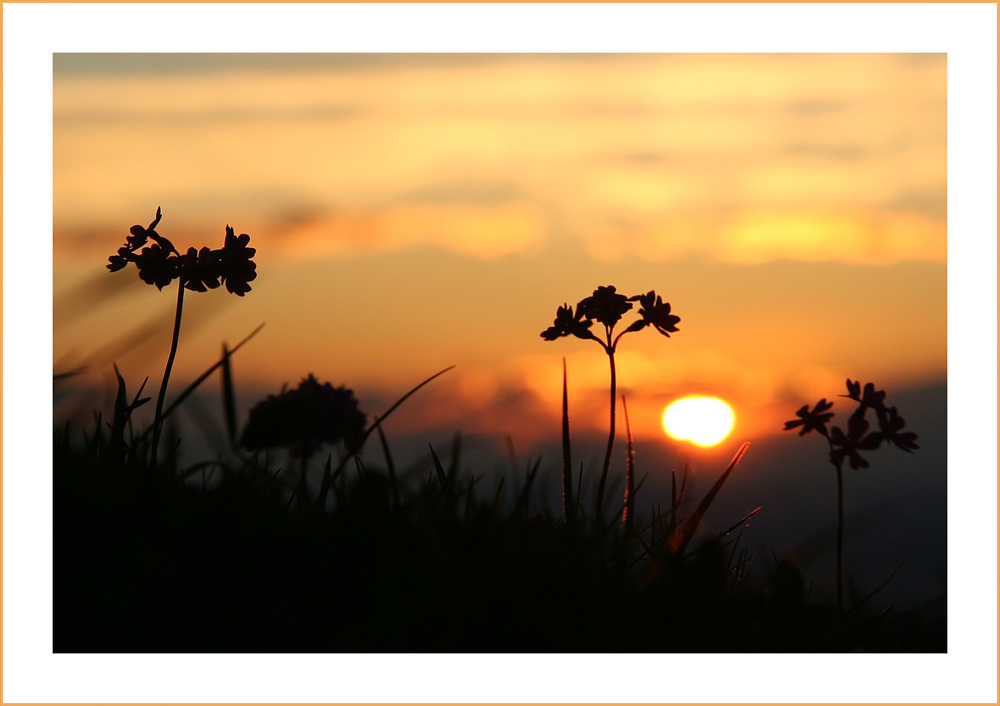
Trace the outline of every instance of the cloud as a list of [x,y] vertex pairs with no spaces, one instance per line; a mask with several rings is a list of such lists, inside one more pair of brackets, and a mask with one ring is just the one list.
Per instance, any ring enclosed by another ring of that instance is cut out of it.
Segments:
[[[253,224],[274,223],[273,240],[290,254],[388,251],[429,244],[480,258],[537,252],[552,235],[564,240],[584,238],[587,251],[605,261],[633,254],[656,261],[681,256],[750,263],[779,258],[863,262],[943,258],[945,173],[945,58],[919,63],[890,55],[640,55],[533,57],[407,59],[398,55],[327,60],[322,57],[148,57],[146,72],[110,72],[113,57],[81,58],[61,54],[56,68],[90,63],[92,71],[58,71],[53,90],[55,221],[58,232],[104,228],[110,213],[162,205],[174,224],[241,220]],[[283,215],[304,205],[307,217],[286,225]]]
[[422,245],[433,245],[464,255],[487,259],[493,259],[516,254],[531,254],[545,242],[548,228],[544,212],[527,202],[509,202],[493,206],[479,206],[460,204],[417,203],[390,207],[371,213],[349,212],[306,219],[277,226],[266,238],[268,243],[287,256],[317,256],[398,251]]
[[944,263],[947,255],[947,232],[945,223],[914,212],[873,211],[838,211],[831,209],[748,209],[722,215],[703,212],[696,212],[665,215],[650,225],[634,227],[607,224],[594,228],[587,236],[587,250],[594,257],[604,261],[615,261],[630,255],[654,261],[693,257],[735,264],[756,264],[783,259],[810,262],[833,261],[854,264],[875,265],[910,260]]

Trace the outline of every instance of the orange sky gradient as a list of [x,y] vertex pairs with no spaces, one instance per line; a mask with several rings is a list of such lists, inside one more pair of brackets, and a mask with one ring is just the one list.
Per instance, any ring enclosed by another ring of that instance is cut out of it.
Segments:
[[[669,341],[649,330],[623,338],[617,359],[619,387],[628,396],[632,430],[638,438],[663,436],[659,417],[666,403],[686,393],[716,394],[736,408],[738,440],[776,432],[799,405],[841,393],[845,377],[870,379],[891,390],[943,382],[946,368],[946,59],[944,54],[324,55],[63,56],[54,61],[54,356],[56,373],[87,363],[89,381],[109,381],[114,360],[129,380],[160,380],[175,295],[143,285],[132,268],[112,275],[103,268],[133,223],[149,223],[158,205],[164,212],[158,231],[179,246],[220,246],[226,224],[252,236],[259,276],[243,300],[219,290],[188,297],[174,384],[185,384],[217,359],[222,341],[233,344],[264,321],[267,327],[234,360],[240,388],[272,392],[309,374],[389,400],[449,364],[458,366],[399,411],[395,429],[410,432],[442,425],[534,443],[557,436],[562,357],[567,358],[573,424],[599,431],[606,422],[607,359],[595,344],[572,339],[545,342],[539,337],[563,302],[574,304],[602,284],[632,295],[655,289],[682,319]],[[132,350],[101,351],[118,336],[155,318],[155,336]]]

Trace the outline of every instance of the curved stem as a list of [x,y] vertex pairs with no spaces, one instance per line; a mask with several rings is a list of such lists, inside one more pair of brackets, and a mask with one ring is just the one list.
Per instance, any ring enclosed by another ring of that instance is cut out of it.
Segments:
[[159,392],[155,409],[153,435],[151,446],[151,468],[156,466],[158,447],[162,429],[162,410],[171,369],[175,358],[178,345],[185,287],[183,279],[178,279],[178,292],[171,346]]
[[[625,329],[616,336],[610,344],[612,350],[616,348],[618,341],[626,334],[630,332],[630,329]],[[610,338],[610,331],[609,333],[609,340]]]
[[599,524],[601,522],[606,484],[609,471],[611,458],[615,435],[616,389],[616,372],[613,347],[607,347],[606,351],[609,357],[610,371],[610,392],[609,437],[601,476],[598,488],[596,512]]

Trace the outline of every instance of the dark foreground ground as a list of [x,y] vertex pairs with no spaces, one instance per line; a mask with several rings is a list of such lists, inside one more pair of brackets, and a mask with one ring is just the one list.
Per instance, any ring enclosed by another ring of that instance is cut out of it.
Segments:
[[[674,521],[663,516],[637,521],[634,532],[624,532],[619,521],[600,524],[584,513],[574,524],[532,513],[528,489],[513,503],[498,503],[449,468],[410,488],[395,486],[384,473],[352,466],[334,482],[325,509],[301,493],[289,499],[290,486],[252,461],[233,467],[194,468],[188,479],[168,462],[157,471],[95,444],[76,450],[57,434],[54,473],[54,651],[58,652],[945,652],[946,631],[943,602],[905,611],[884,610],[875,600],[844,612],[829,604],[810,602],[799,570],[789,561],[772,562],[754,585],[742,580],[746,555],[729,536],[673,554],[667,536]],[[204,488],[196,481],[206,469],[217,479]]]

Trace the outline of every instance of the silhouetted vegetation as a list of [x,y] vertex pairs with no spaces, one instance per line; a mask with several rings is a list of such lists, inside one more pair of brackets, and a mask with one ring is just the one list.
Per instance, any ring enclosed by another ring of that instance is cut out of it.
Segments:
[[[243,427],[235,418],[230,358],[237,345],[163,410],[160,399],[151,430],[136,430],[132,413],[146,402],[143,383],[133,395],[121,374],[110,422],[98,413],[92,427],[81,429],[57,423],[54,435],[54,643],[56,652],[702,652],[944,651],[944,624],[932,615],[871,610],[871,599],[880,587],[848,608],[811,600],[801,572],[790,560],[775,558],[758,581],[749,581],[749,567],[765,561],[747,553],[742,529],[760,509],[704,535],[703,517],[750,446],[744,443],[703,498],[689,497],[686,473],[674,473],[670,507],[643,510],[625,399],[626,477],[620,505],[606,496],[607,458],[594,501],[573,482],[565,367],[563,382],[563,501],[561,513],[552,513],[536,482],[542,460],[529,462],[523,481],[468,471],[462,464],[459,439],[444,457],[431,446],[429,473],[418,475],[398,471],[381,423],[413,394],[449,369],[427,378],[370,421],[352,390],[309,377],[255,405]],[[161,287],[180,277],[179,290],[232,284],[237,295],[249,290],[249,238],[234,241],[237,269],[225,270],[226,250],[180,255],[155,234],[158,218],[147,228],[137,227],[109,266],[113,271],[135,261],[143,280]],[[614,442],[614,349],[621,336],[651,325],[666,336],[679,320],[654,292],[629,298],[603,286],[573,309],[562,306],[545,340],[571,335],[600,342],[612,363],[612,424],[607,453]],[[845,430],[827,429],[829,402],[803,408],[787,426],[827,436],[839,478],[842,463],[864,464],[858,453],[888,442],[911,452],[916,446],[895,409],[883,406],[884,394],[848,381],[849,396],[860,404]],[[220,370],[230,451],[223,456],[192,463],[179,460],[175,443],[155,453],[164,418],[215,370]],[[637,300],[640,318],[612,339],[612,329]],[[359,452],[377,432],[382,461]],[[866,435],[865,409],[875,409],[880,431]],[[589,332],[593,319],[605,325],[604,341]],[[134,252],[152,238],[163,252]],[[171,354],[176,349],[179,305]]]
[[[838,494],[836,556],[837,596],[838,607],[843,610],[843,565],[842,554],[844,521],[843,464],[846,459],[853,470],[869,468],[869,463],[860,455],[860,451],[876,451],[883,442],[910,453],[918,449],[916,433],[902,431],[906,424],[895,407],[887,407],[884,403],[886,392],[876,390],[873,383],[867,383],[862,391],[860,382],[847,379],[848,395],[841,395],[857,402],[858,406],[849,418],[846,432],[839,427],[833,427],[828,431],[827,424],[835,414],[829,411],[833,403],[823,398],[810,410],[807,404],[796,412],[798,419],[786,422],[784,427],[786,431],[801,427],[800,437],[814,430],[826,438],[830,449],[829,459],[836,469]],[[870,433],[866,414],[869,409],[874,410],[880,430]]]
[[[651,325],[664,336],[669,337],[669,333],[678,331],[676,325],[681,319],[671,313],[671,307],[652,291],[646,294],[627,297],[617,292],[614,286],[600,286],[593,293],[578,303],[574,315],[573,308],[565,304],[558,308],[554,324],[540,334],[545,341],[552,341],[562,337],[572,335],[578,338],[597,342],[608,356],[610,368],[610,391],[609,436],[601,475],[598,487],[595,511],[601,521],[604,504],[604,497],[610,466],[616,430],[617,379],[614,355],[619,341],[626,334],[639,331]],[[639,319],[615,336],[613,330],[625,313],[632,309],[634,300],[640,302]],[[571,496],[571,478],[564,465],[564,496]],[[591,329],[594,320],[604,326],[604,340],[595,335]]]

